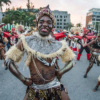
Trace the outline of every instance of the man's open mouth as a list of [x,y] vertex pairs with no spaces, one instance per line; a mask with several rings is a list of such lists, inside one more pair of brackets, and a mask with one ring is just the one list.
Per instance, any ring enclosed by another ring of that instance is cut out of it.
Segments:
[[44,30],[44,28],[40,30],[43,32],[48,32],[48,29],[45,28]]

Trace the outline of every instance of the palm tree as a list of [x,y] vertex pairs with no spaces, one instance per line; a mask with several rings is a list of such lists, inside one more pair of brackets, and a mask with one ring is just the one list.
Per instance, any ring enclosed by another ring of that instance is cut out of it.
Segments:
[[9,5],[11,2],[11,0],[0,0],[0,23],[2,23],[2,9],[3,3],[7,5]]
[[77,27],[81,27],[83,25],[81,23],[77,23],[76,25]]
[[30,0],[28,0],[28,2],[26,6],[27,6],[29,12],[30,6]]
[[73,23],[67,23],[67,26],[70,31],[70,28],[75,26],[74,25]]

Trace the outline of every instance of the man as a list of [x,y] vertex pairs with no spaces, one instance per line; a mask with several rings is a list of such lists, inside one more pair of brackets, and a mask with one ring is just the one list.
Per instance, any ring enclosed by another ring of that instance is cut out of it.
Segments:
[[16,29],[17,31],[18,36],[19,35],[23,33],[24,31],[24,26],[22,25],[17,25]]
[[12,32],[10,38],[9,37],[10,47],[17,43],[18,40],[17,37],[16,37],[14,32]]
[[5,46],[6,46],[8,41],[2,34],[2,29],[0,27],[0,59],[3,60],[5,59]]
[[87,60],[91,59],[90,58],[90,51],[87,46],[88,38],[87,39],[86,35],[85,33],[82,37],[81,41],[78,42],[82,42],[79,44],[81,44],[81,48],[79,54],[77,56],[77,60],[80,60],[81,55],[84,49],[85,49],[85,50],[87,53]]
[[[74,54],[68,46],[66,46],[66,42],[65,41],[63,42],[55,41],[51,36],[52,30],[54,26],[55,22],[54,17],[51,11],[48,6],[42,9],[41,9],[37,15],[37,24],[38,32],[35,32],[33,35],[25,37],[24,35],[21,36],[19,41],[16,46],[14,46],[6,53],[6,57],[5,64],[14,75],[26,85],[30,87],[27,89],[27,93],[24,99],[25,100],[70,100],[67,94],[66,95],[66,90],[63,85],[62,86],[58,80],[59,79],[60,81],[61,76],[66,72],[70,70],[73,66],[73,61],[72,61],[75,56]],[[26,51],[27,54],[26,65],[29,66],[30,72],[30,78],[26,78],[17,70],[15,62],[19,62],[21,59],[25,51]],[[62,61],[66,63],[65,67],[61,70],[57,70],[58,66],[57,65],[57,56],[60,56],[62,60]]]
[[[5,46],[6,46],[8,41],[7,38],[2,35],[2,32],[3,34],[1,27],[0,30],[0,60],[5,60],[5,52],[6,54]],[[5,70],[7,69],[6,67]]]
[[[89,63],[89,65],[84,76],[84,78],[86,78],[88,73],[93,66],[95,62],[96,64],[97,62],[97,66],[99,66],[100,64],[100,59],[98,59],[98,57],[100,53],[100,35],[98,35],[97,39],[91,42],[87,45],[88,47],[91,51],[91,55]],[[93,91],[96,91],[97,90],[99,85],[100,85],[100,76],[98,79],[98,82],[96,86]],[[91,46],[92,44],[92,48]]]
[[[95,61],[96,60],[98,67],[100,62],[98,59],[98,57],[100,50],[100,35],[99,35],[96,40],[95,40],[91,42],[87,45],[91,52],[91,57],[90,58],[89,65],[84,76],[84,78],[86,78],[88,73],[93,66],[93,65]],[[92,48],[91,46],[92,44]]]

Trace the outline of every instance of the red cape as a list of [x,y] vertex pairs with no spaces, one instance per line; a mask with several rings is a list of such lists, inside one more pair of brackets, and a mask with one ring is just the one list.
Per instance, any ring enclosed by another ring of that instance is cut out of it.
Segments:
[[[91,39],[97,37],[95,36],[85,36],[89,39]],[[82,39],[83,36],[74,36],[75,38]]]
[[[3,32],[4,37],[9,37],[12,36],[8,33],[10,32]],[[18,36],[20,35],[13,35],[17,37],[16,38],[20,37]]]
[[52,35],[56,38],[54,39],[64,38],[65,37],[65,33],[64,35],[65,32],[64,32],[60,33]]

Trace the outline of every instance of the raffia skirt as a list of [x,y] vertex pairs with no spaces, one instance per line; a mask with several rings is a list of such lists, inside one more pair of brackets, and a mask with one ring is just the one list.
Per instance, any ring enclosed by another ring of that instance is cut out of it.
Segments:
[[28,100],[35,100],[33,99],[40,100],[61,100],[61,92],[64,91],[65,91],[66,94],[68,94],[68,93],[64,86],[61,84],[60,86],[54,87],[49,89],[39,90],[31,88],[28,88],[27,90],[28,96]]

